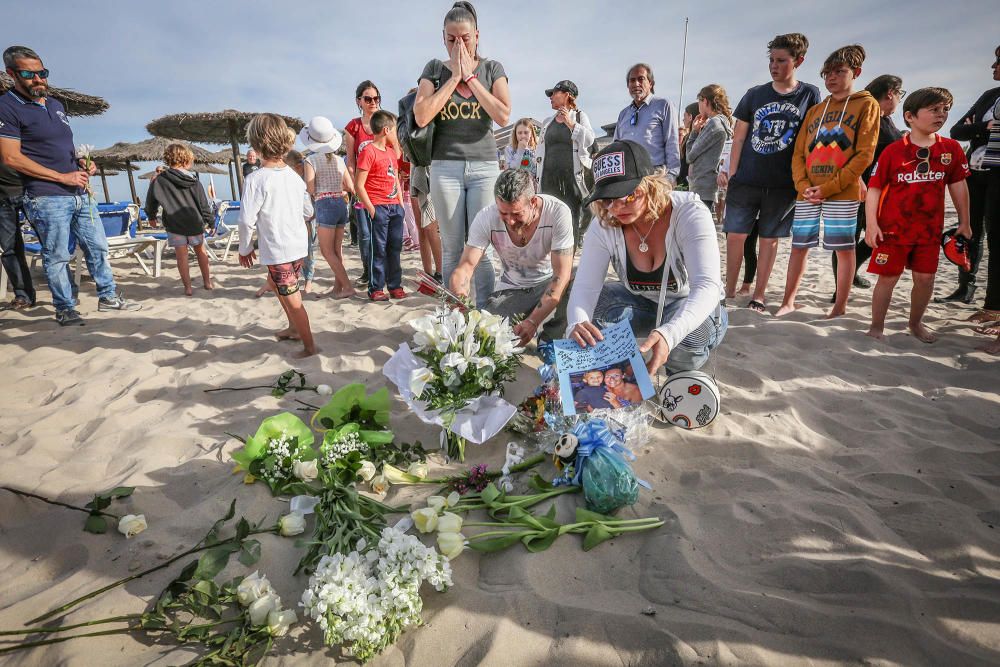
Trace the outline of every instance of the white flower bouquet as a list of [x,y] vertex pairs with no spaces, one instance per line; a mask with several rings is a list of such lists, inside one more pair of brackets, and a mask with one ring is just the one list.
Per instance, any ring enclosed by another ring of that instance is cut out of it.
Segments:
[[499,399],[505,383],[514,378],[522,350],[508,320],[485,311],[471,310],[466,313],[456,310],[437,309],[436,313],[408,322],[414,330],[413,347],[403,343],[382,371],[397,385],[403,398],[423,421],[443,425],[449,458],[464,460],[465,441],[483,442],[501,429],[515,412],[513,406]]
[[406,627],[421,624],[422,599],[420,595],[421,584],[426,580],[440,592],[452,584],[450,563],[433,548],[425,546],[416,538],[392,527],[385,527],[377,545],[369,545],[360,539],[355,550],[347,554],[337,553],[323,557],[302,596],[301,604],[307,615],[316,620],[323,630],[325,642],[329,645],[342,645],[361,662],[367,661],[395,642]]

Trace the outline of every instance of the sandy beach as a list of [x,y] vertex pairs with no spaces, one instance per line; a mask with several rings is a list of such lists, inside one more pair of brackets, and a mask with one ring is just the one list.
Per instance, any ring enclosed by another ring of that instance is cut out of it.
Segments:
[[[707,368],[722,388],[722,414],[709,428],[694,432],[661,425],[637,452],[636,472],[654,485],[625,516],[661,516],[667,524],[655,531],[617,538],[584,554],[578,537],[564,536],[547,552],[532,555],[518,546],[492,556],[466,552],[453,562],[455,586],[442,595],[425,588],[424,627],[409,631],[371,665],[432,665],[997,665],[1000,659],[1000,360],[974,349],[986,341],[963,322],[973,307],[931,304],[926,321],[941,339],[929,346],[905,333],[909,276],[897,286],[884,343],[867,338],[871,290],[854,290],[846,317],[824,321],[834,283],[827,253],[813,253],[800,298],[804,308],[783,320],[745,310],[746,296],[731,304],[729,333]],[[288,508],[262,485],[244,486],[228,455],[240,445],[224,433],[251,434],[264,417],[298,407],[292,395],[277,400],[264,391],[204,393],[209,388],[266,384],[292,366],[335,389],[353,381],[385,387],[381,368],[398,345],[412,336],[405,322],[432,309],[434,301],[419,295],[388,304],[309,298],[307,306],[321,355],[299,362],[291,358],[299,345],[272,338],[285,321],[274,297],[253,298],[263,272],[214,262],[218,289],[185,299],[170,255],[161,279],[146,278],[131,260],[113,260],[116,278],[143,311],[113,315],[98,312],[92,281],[80,290],[84,328],[59,328],[45,291],[39,309],[0,313],[0,405],[0,483],[79,506],[116,485],[136,486],[135,494],[111,510],[146,514],[150,528],[133,539],[81,532],[84,515],[0,490],[0,628],[9,629],[88,590],[156,564],[192,546],[236,498],[238,515],[270,523]],[[64,643],[0,658],[2,665],[178,665],[196,656],[173,646],[113,635]],[[169,568],[80,606],[65,623],[141,611],[177,572]],[[300,555],[292,539],[265,535],[260,564],[288,606],[295,606],[308,578],[291,574]],[[266,665],[350,664],[337,650],[324,647],[316,627],[301,622],[266,658]],[[395,399],[391,427],[403,440],[436,444],[438,435]],[[482,447],[470,445],[468,462],[499,467],[509,435],[501,434]],[[538,383],[532,356],[507,396],[517,402]],[[784,241],[772,281],[769,310],[778,305],[789,248]],[[955,267],[942,264],[935,293],[947,294],[955,284]],[[392,489],[390,503],[423,496],[430,490]],[[319,260],[319,291],[332,287],[331,271]],[[404,271],[411,277],[419,264],[418,253],[404,253]],[[349,250],[348,270],[358,275],[357,253]],[[559,508],[568,512],[577,501],[562,496]]]

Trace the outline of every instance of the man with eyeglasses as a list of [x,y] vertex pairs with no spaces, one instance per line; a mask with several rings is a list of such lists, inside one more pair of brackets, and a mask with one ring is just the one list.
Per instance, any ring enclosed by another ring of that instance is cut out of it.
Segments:
[[627,75],[627,88],[634,101],[619,113],[614,136],[615,141],[630,140],[642,145],[647,151],[655,168],[664,168],[670,179],[675,182],[680,171],[680,159],[678,129],[675,110],[669,100],[654,96],[655,80],[651,66],[645,63],[637,63],[630,68]]
[[[72,131],[63,104],[48,96],[48,71],[37,54],[26,46],[11,46],[2,53],[6,71],[14,80],[14,87],[0,98],[0,162],[20,173],[24,184],[23,207],[40,236],[43,264],[56,312],[56,320],[61,325],[83,325],[83,320],[76,310],[76,301],[67,269],[70,259],[71,233],[83,250],[89,270],[97,286],[99,311],[134,311],[142,306],[125,300],[117,290],[109,262],[107,241],[96,207],[96,200],[85,191],[90,179],[82,161],[76,158]],[[91,163],[90,174],[97,170]]]

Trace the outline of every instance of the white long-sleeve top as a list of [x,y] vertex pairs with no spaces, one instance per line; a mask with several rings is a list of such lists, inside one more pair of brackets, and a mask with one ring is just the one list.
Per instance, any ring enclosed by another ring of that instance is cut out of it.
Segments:
[[[574,176],[582,192],[586,192],[583,179],[583,170],[591,168],[592,161],[589,150],[595,139],[595,135],[588,116],[584,111],[576,110],[575,117],[576,124],[571,132],[573,148]],[[544,170],[545,154],[545,133],[548,128],[555,120],[556,116],[552,115],[543,121],[536,151],[536,158],[538,162],[537,175],[538,183],[542,183],[542,174]]]
[[[632,291],[657,303],[663,289],[667,300],[683,299],[684,303],[671,319],[655,329],[665,338],[671,350],[705,321],[719,304],[724,295],[721,273],[721,261],[715,226],[710,213],[694,192],[672,192],[670,196],[672,207],[670,222],[666,236],[666,252],[661,290],[655,291]],[[612,265],[619,280],[628,288],[626,269],[626,246],[622,228],[601,225],[596,218],[586,231],[578,271],[569,297],[567,317],[569,325],[566,332],[567,338],[577,323],[591,320],[610,265]],[[676,282],[676,291],[668,291],[667,284],[671,272]]]
[[264,265],[282,264],[304,258],[308,252],[308,233],[304,221],[313,216],[313,207],[304,182],[289,166],[277,168],[261,168],[250,174],[245,181],[239,221],[240,243],[240,255],[247,255],[251,250],[253,233],[256,228],[259,244],[259,262]]

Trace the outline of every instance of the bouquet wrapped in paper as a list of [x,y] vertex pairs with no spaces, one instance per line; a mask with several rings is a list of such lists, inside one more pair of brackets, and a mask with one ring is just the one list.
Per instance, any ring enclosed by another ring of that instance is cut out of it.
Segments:
[[382,370],[398,388],[401,396],[422,421],[443,426],[442,445],[446,447],[449,457],[463,461],[466,441],[482,443],[503,428],[516,410],[501,398],[504,384],[514,378],[522,350],[507,319],[479,310],[467,311],[438,309],[435,313],[409,322],[415,331],[411,347],[404,342]]

